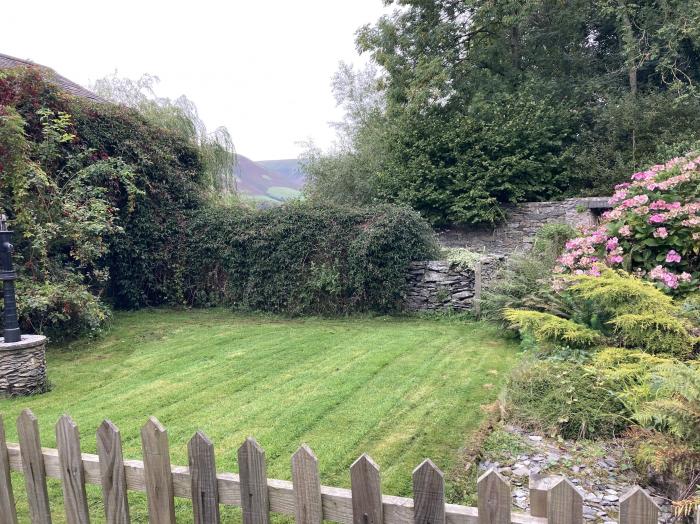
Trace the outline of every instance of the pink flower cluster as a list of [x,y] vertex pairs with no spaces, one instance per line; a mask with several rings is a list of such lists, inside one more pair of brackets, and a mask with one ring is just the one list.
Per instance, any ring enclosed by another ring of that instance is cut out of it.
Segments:
[[[696,289],[700,276],[700,260],[697,254],[700,250],[700,204],[697,200],[696,193],[700,178],[700,156],[676,158],[632,175],[630,182],[617,185],[613,196],[610,200],[613,209],[603,214],[600,226],[581,230],[581,236],[567,242],[564,254],[560,257],[557,272],[599,275],[601,262],[613,267],[622,265],[648,279],[657,282],[670,289],[677,289],[680,285],[692,282]],[[650,254],[640,257],[640,245]],[[663,265],[656,265],[658,260],[664,260]]]
[[648,273],[648,277],[652,280],[661,281],[666,286],[672,289],[676,289],[680,282],[688,282],[693,278],[688,272],[683,272],[680,274],[676,274],[666,269],[662,265],[657,265]]

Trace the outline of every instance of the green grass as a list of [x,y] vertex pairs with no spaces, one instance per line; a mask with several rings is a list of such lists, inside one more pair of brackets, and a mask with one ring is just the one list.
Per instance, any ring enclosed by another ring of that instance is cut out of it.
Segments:
[[[99,340],[81,340],[68,345],[49,345],[48,362],[52,391],[41,396],[0,401],[9,441],[16,441],[15,420],[22,408],[30,407],[39,419],[44,447],[55,447],[54,424],[62,413],[71,414],[81,430],[83,452],[95,452],[95,430],[104,418],[109,418],[121,429],[125,458],[140,458],[139,429],[151,414],[168,428],[173,465],[186,465],[186,443],[198,428],[215,442],[218,470],[237,471],[235,451],[247,435],[253,435],[266,451],[269,477],[290,479],[290,456],[303,441],[309,444],[319,458],[322,484],[349,487],[348,466],[365,450],[380,464],[384,493],[409,496],[412,469],[427,456],[447,473],[458,462],[459,452],[484,418],[483,406],[496,400],[502,381],[519,356],[513,343],[500,339],[496,329],[480,323],[409,318],[289,319],[234,314],[225,310],[155,311],[117,314],[111,330]],[[133,523],[147,521],[143,495],[132,494]],[[88,490],[95,523],[102,521],[100,495],[97,486]],[[56,522],[62,522],[61,492],[56,481],[50,484]],[[27,511],[21,476],[12,476],[21,511]],[[179,519],[190,521],[188,502],[178,501]],[[237,519],[233,509],[226,518]]]
[[267,194],[273,198],[279,200],[285,200],[301,196],[301,191],[292,188],[280,186],[272,186],[267,189]]

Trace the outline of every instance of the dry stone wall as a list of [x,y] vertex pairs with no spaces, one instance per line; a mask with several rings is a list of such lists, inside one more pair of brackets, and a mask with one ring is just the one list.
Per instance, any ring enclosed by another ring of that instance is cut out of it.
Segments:
[[440,310],[473,311],[478,308],[478,302],[481,291],[495,275],[499,266],[505,261],[505,256],[486,256],[473,268],[465,268],[446,260],[424,261],[411,263],[408,273],[408,288],[406,300],[406,309],[410,311],[433,311]]
[[574,227],[595,225],[600,213],[609,208],[606,197],[569,199],[557,202],[531,202],[505,208],[506,218],[504,222],[495,227],[452,227],[438,232],[440,243],[446,247],[464,247],[474,251],[505,254],[520,250],[526,250],[531,247],[536,233],[542,225],[549,223],[565,223]]
[[45,392],[48,388],[45,353],[46,337],[38,335],[23,335],[20,342],[5,343],[0,336],[0,396],[25,396]]
[[571,199],[555,202],[532,202],[504,208],[507,216],[504,222],[493,228],[468,228],[454,227],[438,232],[439,241],[445,247],[460,247],[485,254],[474,269],[462,268],[445,260],[414,262],[408,272],[406,309],[410,311],[429,311],[440,310],[477,311],[481,293],[489,284],[510,253],[531,249],[537,231],[544,225],[550,223],[564,223],[575,227],[596,225],[600,213],[609,208],[607,196]]

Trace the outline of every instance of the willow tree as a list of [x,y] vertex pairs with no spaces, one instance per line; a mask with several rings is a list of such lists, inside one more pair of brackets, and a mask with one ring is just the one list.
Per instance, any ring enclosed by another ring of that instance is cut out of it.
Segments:
[[151,122],[176,132],[198,147],[206,176],[212,189],[229,193],[236,193],[236,180],[234,174],[236,159],[235,147],[229,132],[226,127],[221,126],[210,132],[201,118],[195,103],[183,94],[175,99],[158,96],[155,89],[159,81],[157,76],[146,74],[136,80],[120,77],[115,74],[98,80],[91,87],[97,94],[113,102],[135,108]]

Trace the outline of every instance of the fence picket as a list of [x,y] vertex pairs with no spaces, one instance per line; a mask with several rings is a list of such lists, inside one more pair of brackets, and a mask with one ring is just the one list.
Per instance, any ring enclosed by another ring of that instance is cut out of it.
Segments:
[[366,454],[362,454],[351,466],[350,470],[353,514],[353,524],[383,524],[383,510],[381,488],[381,482],[379,468],[373,460]]
[[199,524],[219,524],[220,520],[219,503],[214,447],[211,441],[203,432],[197,431],[188,444],[188,456],[190,472],[194,523]]
[[17,524],[17,519],[15,503],[11,482],[9,457],[6,442],[3,419],[0,414],[0,524]]
[[237,452],[240,475],[240,482],[241,502],[243,518],[243,524],[269,524],[269,506],[266,471],[265,456],[264,451],[253,438],[249,437],[240,447]]
[[295,516],[297,524],[321,524],[323,519],[321,488],[317,457],[307,445],[303,444],[293,455],[291,461],[295,503]]
[[414,524],[445,524],[445,516],[444,477],[442,472],[430,459],[425,459],[420,465],[415,468],[412,475],[414,502]]
[[550,524],[581,524],[583,521],[583,497],[572,483],[567,478],[563,478],[551,486],[547,495],[547,522]]
[[149,524],[171,524],[175,522],[173,482],[172,478],[167,431],[155,417],[150,417],[148,421],[141,429],[141,435],[149,518]]
[[511,524],[511,492],[509,483],[494,469],[490,469],[477,480],[477,492],[478,516],[480,524]]
[[[533,514],[512,513],[509,482],[491,468],[478,479],[478,508],[445,503],[444,475],[428,458],[412,471],[414,499],[382,495],[379,468],[367,454],[362,455],[350,466],[351,490],[320,485],[318,460],[309,446],[303,445],[291,456],[292,482],[267,478],[264,451],[251,436],[238,449],[239,475],[228,473],[217,474],[213,443],[199,430],[188,443],[189,467],[171,467],[167,430],[152,416],[141,429],[143,460],[124,460],[119,429],[106,419],[97,430],[97,455],[81,453],[78,427],[68,415],[62,416],[56,424],[57,449],[41,449],[38,421],[30,410],[24,409],[16,421],[20,444],[6,442],[3,421],[0,415],[0,524],[18,524],[11,484],[10,471],[24,473],[31,524],[52,524],[46,478],[61,479],[68,524],[90,524],[85,483],[102,484],[106,524],[130,524],[127,490],[146,492],[150,524],[175,524],[174,496],[192,499],[195,524],[220,524],[219,504],[242,507],[243,524],[270,524],[270,511],[295,516],[297,524],[323,524],[324,519],[343,524],[539,524],[546,520]],[[540,509],[549,524],[583,524],[583,497],[574,484],[562,477],[532,478],[529,487],[541,494],[546,487],[546,506]],[[620,498],[620,524],[656,524],[661,512],[648,493],[636,485]],[[692,522],[700,524],[700,512],[696,512]]]
[[538,517],[547,518],[547,494],[549,489],[563,477],[559,476],[544,476],[531,473],[529,479],[530,515],[534,517]]
[[62,487],[66,520],[70,524],[89,524],[89,515],[85,485],[85,478],[83,468],[79,433],[76,423],[67,415],[63,415],[58,421],[55,427],[57,447],[62,476]]
[[39,428],[37,419],[29,409],[24,409],[17,420],[17,429],[19,438],[22,463],[31,520],[32,524],[51,524],[51,518],[45,468],[41,446]]
[[620,516],[619,520],[620,524],[657,524],[659,515],[659,508],[650,496],[639,486],[635,486],[629,490],[626,494],[621,497],[619,502],[620,508]]
[[100,475],[105,515],[107,524],[130,524],[126,477],[123,459],[120,431],[110,420],[104,420],[96,432],[97,450],[99,458]]

